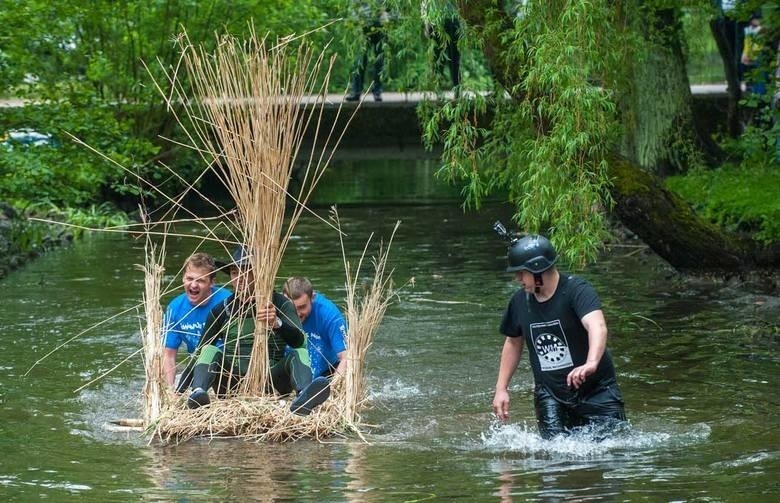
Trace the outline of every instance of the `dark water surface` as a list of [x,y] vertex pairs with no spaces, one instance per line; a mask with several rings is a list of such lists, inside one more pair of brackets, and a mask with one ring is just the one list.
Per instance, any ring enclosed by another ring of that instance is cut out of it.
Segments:
[[[48,254],[3,280],[0,380],[0,499],[25,501],[43,498],[56,501],[77,497],[86,501],[169,500],[442,501],[565,501],[768,501],[777,498],[780,463],[778,404],[778,301],[716,282],[680,280],[654,258],[634,248],[616,247],[583,273],[601,295],[610,329],[610,342],[632,427],[601,443],[586,434],[564,440],[543,441],[535,432],[531,399],[532,379],[525,356],[512,385],[512,423],[503,427],[492,422],[490,407],[502,339],[497,329],[501,313],[515,287],[503,269],[503,245],[491,234],[490,225],[498,217],[508,221],[509,210],[494,205],[480,215],[464,214],[455,202],[428,206],[376,206],[343,208],[340,212],[350,254],[358,253],[371,231],[387,238],[396,220],[402,220],[391,255],[396,283],[414,282],[398,293],[368,354],[370,408],[364,419],[375,426],[366,434],[368,445],[355,437],[320,443],[260,444],[234,440],[194,440],[178,446],[150,445],[136,434],[107,431],[104,424],[111,419],[139,416],[138,402],[144,367],[137,352],[143,275],[133,265],[143,262],[143,243],[120,235],[98,235]],[[305,218],[298,226],[279,276],[302,273],[339,304],[344,296],[344,273],[336,233],[314,218]],[[169,280],[197,242],[186,239],[168,240]],[[23,376],[37,360],[68,340],[67,344]],[[108,375],[80,391],[73,391],[109,371]]]

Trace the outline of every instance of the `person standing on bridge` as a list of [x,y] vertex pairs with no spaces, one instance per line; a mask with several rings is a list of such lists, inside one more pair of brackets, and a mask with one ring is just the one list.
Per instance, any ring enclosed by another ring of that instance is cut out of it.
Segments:
[[353,13],[362,27],[365,45],[362,49],[355,63],[350,78],[350,89],[344,100],[349,101],[358,101],[362,95],[363,85],[363,80],[368,62],[368,55],[370,51],[373,56],[373,81],[370,87],[375,101],[382,101],[382,75],[384,67],[384,48],[386,41],[385,25],[389,22],[389,17],[384,0],[353,0]]
[[500,332],[506,336],[501,355],[493,403],[494,414],[504,423],[509,419],[509,383],[519,363],[524,345],[528,346],[529,358],[535,380],[534,403],[540,435],[546,439],[568,433],[573,427],[595,424],[612,425],[626,420],[624,405],[610,354],[606,347],[607,329],[599,298],[590,284],[578,277],[561,275],[555,265],[556,253],[551,243],[541,235],[528,235],[519,239],[510,237],[498,221],[494,229],[509,240],[507,272],[512,272],[522,287],[511,298],[500,325]]
[[451,0],[447,0],[443,2],[438,2],[438,11],[431,0],[422,0],[421,5],[421,16],[424,27],[425,36],[435,44],[433,53],[434,65],[438,68],[443,68],[446,64],[449,68],[450,77],[455,95],[459,95],[460,77],[460,52],[458,47],[461,31],[461,23],[457,8]]

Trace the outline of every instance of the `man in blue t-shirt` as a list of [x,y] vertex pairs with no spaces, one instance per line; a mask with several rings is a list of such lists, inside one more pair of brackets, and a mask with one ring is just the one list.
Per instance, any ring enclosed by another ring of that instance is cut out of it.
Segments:
[[195,253],[185,261],[182,278],[184,292],[173,299],[167,307],[164,319],[164,345],[163,364],[164,374],[169,385],[173,386],[175,379],[176,356],[181,345],[186,345],[187,352],[191,354],[195,351],[205,325],[206,317],[213,307],[217,306],[230,296],[231,292],[215,285],[216,266],[213,258],[205,253]]
[[343,374],[346,367],[346,323],[340,311],[336,305],[319,292],[314,291],[311,283],[307,278],[299,277],[292,277],[285,282],[284,293],[294,304],[304,331],[307,335],[307,345],[311,362],[312,373],[314,378],[321,376],[329,376],[335,373]]

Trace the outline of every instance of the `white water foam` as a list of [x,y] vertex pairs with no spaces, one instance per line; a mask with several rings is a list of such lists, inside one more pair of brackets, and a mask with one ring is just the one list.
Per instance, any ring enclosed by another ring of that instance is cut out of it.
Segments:
[[759,452],[741,457],[732,460],[716,462],[709,465],[713,468],[721,469],[728,468],[737,468],[745,466],[763,463],[765,461],[770,461],[779,457],[780,457],[780,453],[776,451],[774,452]]
[[526,424],[518,424],[504,425],[494,421],[487,430],[481,434],[481,447],[494,452],[508,452],[517,453],[531,457],[550,458],[569,458],[584,459],[596,457],[611,453],[632,452],[639,450],[651,450],[655,448],[696,444],[709,437],[711,430],[710,426],[704,423],[693,424],[687,431],[675,431],[673,427],[664,431],[644,431],[627,424],[614,430],[606,430],[597,426],[589,426],[575,429],[569,436],[558,436],[548,440],[543,439],[538,433],[535,426],[530,427]]
[[369,400],[395,400],[411,398],[412,397],[422,395],[421,391],[416,385],[403,383],[400,379],[395,379],[397,380],[383,382],[380,389],[373,389],[374,385],[369,391],[368,396]]
[[142,410],[140,390],[143,386],[143,382],[139,380],[120,381],[112,379],[94,386],[94,388],[87,388],[79,392],[77,399],[81,406],[81,411],[68,414],[68,423],[70,427],[70,434],[77,436],[83,436],[104,441],[116,441],[125,442],[130,438],[135,443],[144,441],[140,432],[136,431],[109,430],[105,426],[115,420],[140,417]]

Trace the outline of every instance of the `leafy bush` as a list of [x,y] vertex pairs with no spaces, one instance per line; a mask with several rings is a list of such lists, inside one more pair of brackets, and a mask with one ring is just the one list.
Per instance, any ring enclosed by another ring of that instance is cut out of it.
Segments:
[[756,238],[762,242],[769,243],[780,239],[780,194],[777,189],[780,185],[780,169],[775,165],[761,165],[750,167],[744,165],[727,165],[712,171],[697,170],[686,175],[672,177],[666,180],[667,186],[689,201],[700,214],[714,222],[732,229],[754,233]]
[[105,202],[98,205],[94,204],[84,208],[75,208],[69,207],[59,208],[51,204],[47,205],[39,204],[27,208],[27,213],[45,219],[65,223],[71,226],[69,230],[73,235],[78,236],[89,229],[122,228],[128,225],[130,221],[128,215],[110,203]]
[[54,139],[49,145],[5,147],[0,160],[0,200],[7,201],[21,209],[31,204],[84,207],[109,199],[116,199],[138,185],[137,181],[119,166],[104,159],[73,140],[72,135],[123,166],[137,171],[143,177],[151,170],[150,159],[160,149],[150,141],[133,137],[128,121],[119,119],[111,107],[98,105],[82,106],[71,103],[55,103],[39,106],[28,106],[5,110],[0,120],[0,126],[5,130],[26,128],[52,135]]

